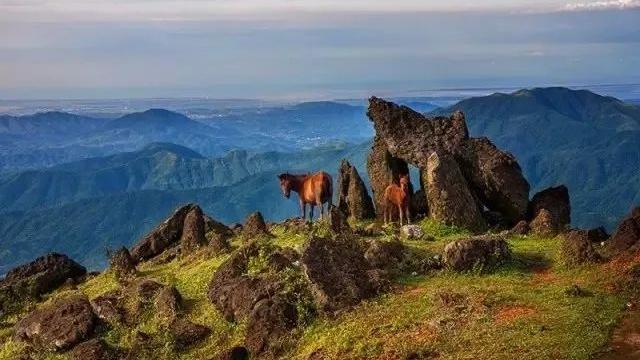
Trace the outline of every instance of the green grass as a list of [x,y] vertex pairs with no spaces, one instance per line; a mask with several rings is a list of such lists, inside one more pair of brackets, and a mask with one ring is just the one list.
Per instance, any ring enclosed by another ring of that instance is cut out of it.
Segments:
[[[421,275],[403,274],[396,279],[392,291],[369,300],[334,318],[318,317],[305,318],[298,345],[284,357],[303,360],[313,352],[320,351],[328,358],[371,359],[401,359],[411,356],[437,356],[441,359],[549,359],[587,359],[606,344],[629,296],[625,291],[613,291],[611,285],[618,281],[605,267],[598,264],[567,269],[558,258],[561,239],[516,236],[508,240],[514,256],[511,262],[490,274],[468,273],[460,274],[444,270]],[[247,325],[228,323],[207,299],[207,286],[216,269],[228,258],[228,254],[212,257],[203,252],[162,265],[144,264],[139,268],[139,274],[176,287],[185,300],[184,316],[193,322],[209,326],[213,334],[196,347],[188,351],[176,354],[169,345],[163,346],[165,331],[152,313],[142,313],[140,324],[133,329],[121,327],[111,329],[101,335],[111,344],[125,348],[131,345],[135,331],[140,330],[152,334],[160,343],[155,357],[161,359],[177,358],[186,360],[208,358],[232,346],[242,344]],[[466,231],[426,220],[419,223],[425,233],[435,237],[435,241],[415,240],[404,242],[417,254],[438,254],[449,241],[469,235]],[[280,225],[272,227],[272,244],[300,249],[310,234],[326,232],[326,225],[312,225],[300,233]],[[116,277],[107,271],[83,284],[74,292],[81,292],[92,298],[119,287]],[[10,331],[3,328],[0,332],[0,359],[14,359],[24,348],[24,344],[10,339]],[[590,293],[587,297],[569,297],[565,291],[574,284]],[[258,261],[250,266],[257,275],[263,271],[265,265]],[[75,291],[66,290],[53,293],[50,298],[64,296]],[[241,239],[233,239],[233,247],[241,246]],[[298,274],[283,274],[299,281]],[[65,355],[56,355],[48,359],[63,359]],[[303,313],[312,309],[298,309]]]

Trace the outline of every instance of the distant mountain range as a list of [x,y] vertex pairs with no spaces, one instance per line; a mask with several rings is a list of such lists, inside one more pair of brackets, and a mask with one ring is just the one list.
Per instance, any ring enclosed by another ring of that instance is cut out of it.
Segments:
[[234,149],[244,149],[256,151],[293,151],[315,147],[338,141],[357,143],[365,141],[372,136],[371,126],[366,122],[363,107],[330,102],[313,102],[289,106],[276,107],[265,110],[259,108],[239,114],[224,114],[211,118],[201,118],[197,121],[177,113],[160,109],[154,109],[130,114],[114,119],[98,119],[59,112],[51,112],[25,116],[0,116],[0,172],[8,172],[52,166],[70,161],[136,150],[152,142],[169,142],[188,147],[206,156],[221,156]]
[[[131,244],[165,217],[178,205],[187,202],[198,202],[213,216],[225,222],[239,222],[251,211],[260,210],[270,219],[277,220],[298,214],[296,200],[285,200],[279,192],[275,175],[284,171],[302,172],[323,169],[335,173],[342,158],[350,159],[366,181],[365,159],[370,147],[371,129],[362,106],[327,102],[314,102],[279,108],[195,120],[164,110],[151,110],[111,120],[99,120],[58,113],[52,118],[42,115],[18,118],[0,117],[0,135],[19,142],[43,143],[43,154],[54,144],[68,144],[63,130],[70,126],[69,132],[79,143],[67,148],[71,155],[89,158],[94,145],[105,144],[114,154],[58,164],[65,157],[42,157],[30,165],[34,170],[5,172],[0,179],[0,272],[37,254],[53,250],[65,252],[96,269],[105,265],[105,248]],[[433,114],[464,110],[472,136],[487,136],[500,146],[515,154],[532,186],[532,193],[545,187],[563,183],[568,185],[571,195],[573,225],[581,227],[605,225],[611,229],[633,204],[640,204],[640,108],[613,98],[562,88],[543,88],[467,99],[447,108],[435,110],[427,102],[422,109]],[[227,148],[240,148],[221,156],[209,155]],[[92,150],[80,155],[73,153],[76,145]],[[42,169],[43,159],[53,166]],[[15,134],[21,134],[33,138],[25,140]],[[303,150],[312,145],[322,145],[311,150]],[[40,153],[31,150],[25,156]],[[9,163],[3,158],[3,167]]]

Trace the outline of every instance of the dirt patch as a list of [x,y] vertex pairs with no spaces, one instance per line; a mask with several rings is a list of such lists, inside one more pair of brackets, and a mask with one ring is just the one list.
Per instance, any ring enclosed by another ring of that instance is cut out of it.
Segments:
[[604,350],[599,355],[593,358],[600,360],[611,360],[634,359],[640,358],[640,311],[635,310],[625,314],[624,318],[619,325],[614,331],[610,342]]
[[558,279],[557,275],[552,272],[549,268],[541,268],[535,270],[533,276],[532,280],[533,284],[550,284],[555,283],[559,280]]
[[506,307],[501,309],[495,314],[493,318],[495,323],[502,324],[508,324],[519,319],[532,316],[537,313],[534,308],[522,306],[513,306],[511,307]]

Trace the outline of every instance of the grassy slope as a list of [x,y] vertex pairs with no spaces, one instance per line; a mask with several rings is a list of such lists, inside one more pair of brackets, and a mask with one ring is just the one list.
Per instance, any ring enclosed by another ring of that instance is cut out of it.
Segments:
[[[508,240],[516,257],[511,264],[492,274],[460,274],[443,271],[424,276],[407,275],[397,279],[391,292],[368,301],[334,319],[318,318],[302,331],[298,346],[287,356],[294,359],[304,359],[319,348],[327,358],[386,359],[405,358],[411,354],[426,356],[436,354],[445,359],[478,358],[511,359],[516,356],[529,359],[561,358],[586,359],[606,344],[613,328],[621,316],[628,296],[615,285],[618,280],[610,264],[586,266],[572,269],[564,268],[558,256],[560,240],[529,237],[515,237]],[[175,355],[170,348],[158,349],[157,356],[166,358],[195,359],[207,358],[232,345],[241,344],[244,336],[244,325],[227,323],[206,298],[207,285],[214,271],[229,255],[209,258],[195,254],[193,258],[179,259],[164,265],[142,265],[141,274],[176,286],[186,301],[186,316],[192,321],[210,326],[213,330],[212,335],[195,349]],[[436,237],[436,241],[408,242],[409,246],[437,254],[451,240],[464,235],[461,231],[440,226],[427,220],[421,224],[426,231]],[[77,289],[92,298],[119,286],[108,271],[82,285]],[[0,330],[0,359],[9,359],[16,355],[25,345],[9,339],[10,329]],[[102,336],[112,344],[124,347],[130,346],[135,330],[110,329]],[[275,227],[278,245],[300,247],[306,237]],[[162,333],[150,315],[136,328],[160,337]],[[569,297],[564,292],[575,283],[592,294],[586,297]],[[64,359],[65,355],[42,355],[44,359]],[[66,292],[60,291],[50,297],[62,296]]]

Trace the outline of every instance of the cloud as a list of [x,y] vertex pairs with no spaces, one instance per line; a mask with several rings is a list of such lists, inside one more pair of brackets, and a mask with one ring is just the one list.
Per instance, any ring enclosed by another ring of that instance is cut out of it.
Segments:
[[601,10],[614,9],[618,9],[622,10],[627,9],[640,8],[640,0],[604,0],[600,1],[580,2],[566,4],[563,10],[576,11]]

